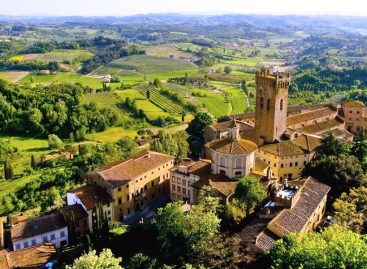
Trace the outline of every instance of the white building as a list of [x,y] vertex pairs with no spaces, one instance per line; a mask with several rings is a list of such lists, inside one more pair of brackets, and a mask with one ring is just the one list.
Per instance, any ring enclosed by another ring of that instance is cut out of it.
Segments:
[[68,244],[68,230],[66,222],[64,218],[61,213],[54,213],[52,214],[46,215],[39,217],[32,218],[28,218],[23,215],[19,217],[14,217],[11,221],[11,237],[13,248],[14,250],[18,250],[41,244],[48,242],[52,242],[55,246],[57,248]]
[[113,199],[103,189],[98,186],[92,185],[87,185],[82,187],[68,192],[67,195],[67,205],[80,204],[88,214],[88,223],[89,229],[92,233],[97,227],[101,212],[98,209],[99,205],[103,212],[103,216],[109,223],[112,219],[113,213]]
[[200,176],[204,176],[210,174],[210,167],[211,163],[210,160],[200,160],[195,162],[190,159],[185,159],[174,167],[170,169],[171,174],[170,187],[170,195],[172,201],[180,201],[178,200],[189,201],[191,204],[192,191],[191,184],[199,180],[200,180]]
[[205,145],[208,153],[211,159],[211,173],[223,175],[229,178],[240,178],[247,176],[255,171],[255,151],[257,150],[257,146],[254,142],[241,138],[239,132],[240,128],[234,119],[228,129],[228,137],[214,140]]

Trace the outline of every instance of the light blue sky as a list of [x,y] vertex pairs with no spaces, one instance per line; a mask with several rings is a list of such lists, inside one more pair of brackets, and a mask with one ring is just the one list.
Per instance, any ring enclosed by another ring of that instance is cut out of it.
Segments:
[[367,0],[0,0],[0,14],[13,15],[53,15],[68,16],[72,15],[93,16],[101,16],[112,15],[119,16],[150,13],[168,13],[211,14],[236,13],[275,14],[328,14],[351,15],[362,15],[367,16]]

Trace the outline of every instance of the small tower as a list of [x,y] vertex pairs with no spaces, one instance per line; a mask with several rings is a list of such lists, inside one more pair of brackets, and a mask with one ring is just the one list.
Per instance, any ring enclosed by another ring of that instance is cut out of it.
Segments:
[[235,140],[239,140],[240,138],[240,128],[235,119],[236,118],[233,118],[231,123],[229,127],[228,128],[228,135],[229,139],[233,141]]
[[290,84],[291,78],[289,74],[272,74],[268,68],[262,68],[260,72],[256,72],[256,101],[255,124],[255,142],[259,145],[266,143],[271,143],[277,140],[279,140],[286,130],[286,124],[288,100],[288,88]]

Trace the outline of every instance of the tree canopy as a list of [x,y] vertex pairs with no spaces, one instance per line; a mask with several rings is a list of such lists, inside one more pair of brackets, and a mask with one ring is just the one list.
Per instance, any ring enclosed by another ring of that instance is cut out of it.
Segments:
[[292,234],[282,239],[277,241],[269,253],[271,264],[274,269],[292,268],[315,269],[323,269],[346,268],[354,269],[367,267],[367,251],[366,236],[357,234],[351,231],[336,227],[331,227],[324,230],[320,233],[313,232],[309,233],[302,233]]
[[344,155],[336,156],[330,155],[332,156],[324,156],[316,158],[309,163],[306,167],[304,171],[304,175],[310,175],[327,184],[332,187],[331,191],[332,195],[339,195],[341,192],[346,191],[351,187],[357,187],[366,182],[366,179],[361,165],[356,157],[352,156]]
[[75,260],[72,266],[66,266],[66,269],[124,269],[120,266],[121,258],[115,258],[113,254],[110,249],[104,249],[98,256],[95,250],[94,250],[82,256]]
[[352,230],[359,233],[364,229],[367,217],[367,187],[362,186],[358,188],[351,188],[348,193],[344,193],[335,201],[333,205],[334,211],[334,223],[338,225]]
[[188,132],[188,134],[202,140],[204,140],[204,129],[206,125],[211,125],[213,122],[212,118],[206,113],[202,112],[200,112],[196,114],[194,118],[190,123],[186,131]]

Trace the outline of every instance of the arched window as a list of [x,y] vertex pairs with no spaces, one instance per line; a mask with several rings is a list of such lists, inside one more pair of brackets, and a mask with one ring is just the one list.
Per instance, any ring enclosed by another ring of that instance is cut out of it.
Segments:
[[261,97],[260,102],[260,108],[263,109],[264,105],[264,99],[265,98]]
[[242,166],[242,158],[236,158],[235,163],[235,168],[241,168]]
[[220,166],[225,167],[226,165],[226,161],[225,157],[221,156],[219,162]]
[[281,99],[280,102],[280,110],[283,110],[283,99]]
[[267,111],[270,111],[270,99],[268,99],[267,102]]

